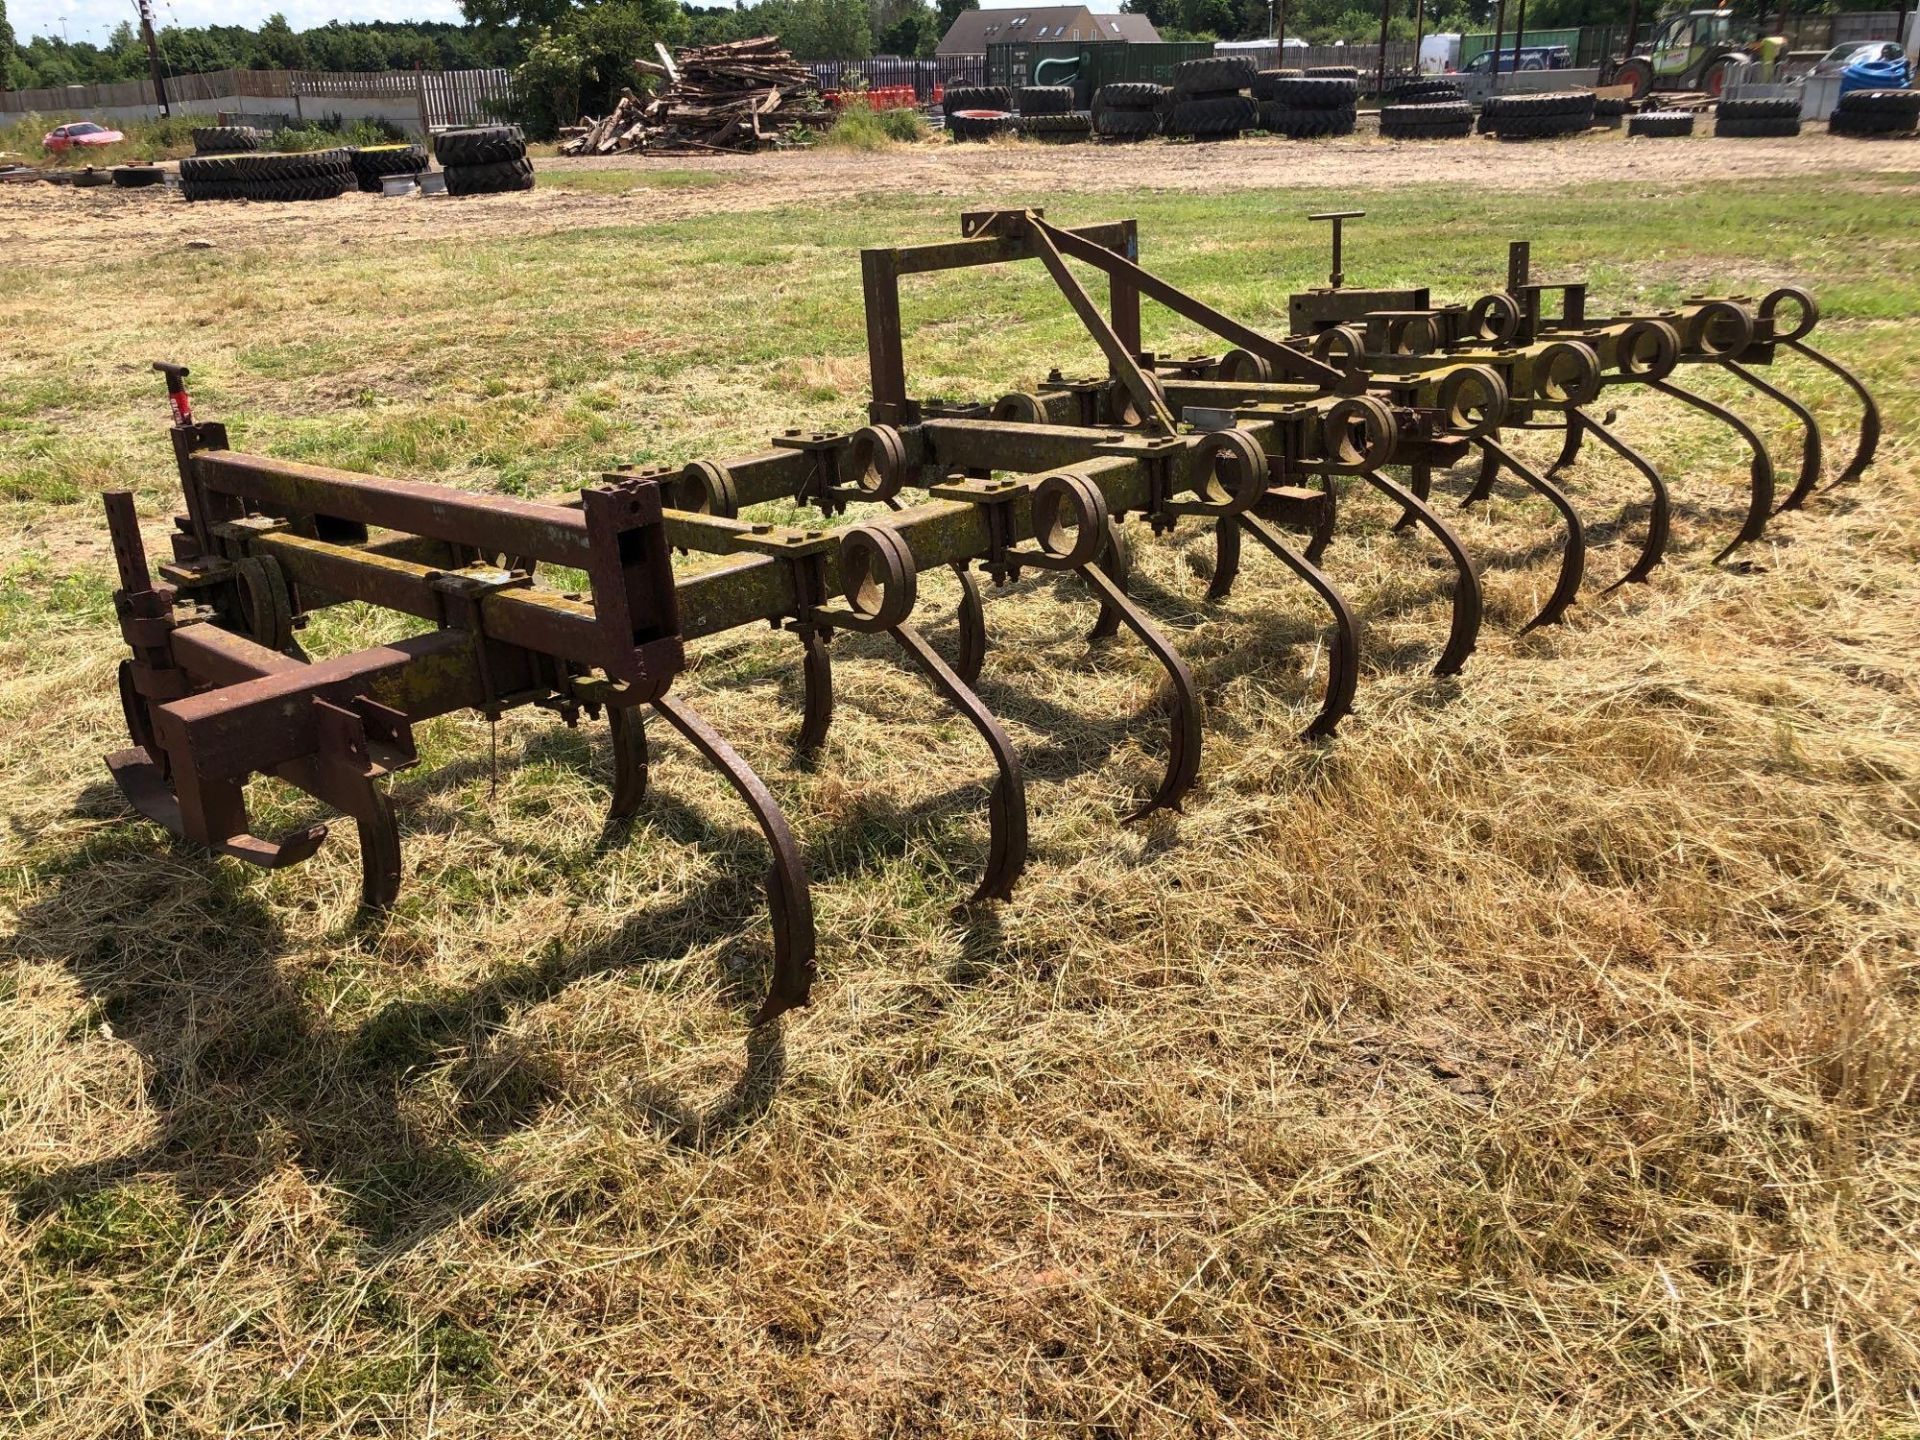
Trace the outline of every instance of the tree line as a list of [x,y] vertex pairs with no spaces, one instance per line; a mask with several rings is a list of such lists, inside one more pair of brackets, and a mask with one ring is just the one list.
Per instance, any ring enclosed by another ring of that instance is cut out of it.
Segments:
[[[704,44],[774,32],[801,59],[859,59],[873,55],[928,56],[958,15],[978,0],[763,0],[750,4],[693,4],[665,0],[463,0],[467,22],[337,22],[298,32],[278,13],[257,26],[165,27],[157,35],[169,73],[200,73],[230,69],[297,69],[359,71],[537,66],[544,71],[577,63],[589,85],[608,82],[632,55],[651,53],[652,43]],[[132,23],[121,23],[103,43],[14,35],[0,0],[0,82],[8,88],[48,88],[139,79],[148,75],[147,53]],[[1127,0],[1122,8],[1149,16],[1165,38],[1244,39],[1269,34],[1270,0]],[[1379,14],[1362,0],[1287,0],[1287,33],[1317,40],[1358,39],[1376,34]],[[1585,22],[1595,7],[1625,9],[1624,0],[1533,0],[1529,18],[1541,25]],[[1462,27],[1490,19],[1492,0],[1428,0],[1428,30]],[[1410,30],[1415,0],[1395,0]],[[1559,20],[1558,9],[1581,12],[1579,20]]]
[[[335,23],[296,33],[283,15],[275,14],[255,29],[241,26],[167,27],[157,32],[164,63],[169,73],[204,73],[229,69],[296,69],[366,71],[421,68],[460,69],[517,64],[526,50],[518,36],[477,26],[437,22]],[[147,50],[131,22],[118,25],[103,44],[42,35],[20,40],[9,26],[0,0],[0,64],[7,89],[46,88],[141,79],[150,74]]]
[[[701,5],[679,0],[461,0],[466,24],[430,22],[336,22],[297,33],[279,13],[257,26],[167,27],[158,33],[164,64],[172,74],[237,68],[360,71],[502,67],[514,69],[522,121],[545,133],[584,114],[603,114],[636,79],[631,61],[652,55],[655,45],[707,44],[772,33],[802,60],[929,56],[958,15],[978,0],[756,0],[752,3]],[[1268,36],[1284,4],[1287,35],[1318,42],[1371,40],[1379,33],[1380,9],[1368,0],[1124,0],[1123,9],[1148,16],[1164,38],[1233,40]],[[131,23],[119,26],[102,46],[38,35],[21,42],[6,22],[5,0],[0,0],[0,78],[8,88],[47,88],[145,78],[147,53]],[[1410,39],[1422,8],[1426,32],[1488,30],[1497,0],[1391,0],[1390,37]],[[1529,0],[1529,30],[1624,22],[1630,0]],[[1643,0],[1643,21],[1688,0]],[[1735,0],[1758,16],[1772,15],[1764,0]],[[1885,0],[1836,0],[1841,7],[1873,6]]]

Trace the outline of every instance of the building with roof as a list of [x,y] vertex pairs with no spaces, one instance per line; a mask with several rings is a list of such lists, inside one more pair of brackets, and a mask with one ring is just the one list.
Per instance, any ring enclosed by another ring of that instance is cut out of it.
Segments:
[[961,13],[938,45],[936,56],[984,54],[990,45],[1014,42],[1118,41],[1132,43],[1158,43],[1160,36],[1146,15],[1096,13],[1081,5],[973,9]]

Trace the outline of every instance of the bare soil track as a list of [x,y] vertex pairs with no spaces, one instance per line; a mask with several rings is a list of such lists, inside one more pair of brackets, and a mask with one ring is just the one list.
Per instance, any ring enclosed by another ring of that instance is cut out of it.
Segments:
[[[157,189],[77,191],[25,185],[0,189],[0,223],[14,240],[49,261],[80,259],[104,242],[116,248],[201,243],[344,246],[374,235],[398,239],[522,234],[879,196],[922,195],[931,203],[996,204],[1018,197],[1155,190],[1204,193],[1284,188],[1346,187],[1362,193],[1433,183],[1511,192],[1595,182],[1616,183],[1625,195],[1754,180],[1832,168],[1907,176],[1920,162],[1920,147],[1897,143],[1868,144],[1811,133],[1792,139],[1648,141],[1598,132],[1567,142],[1396,142],[1363,136],[1314,144],[1257,138],[1214,144],[1153,143],[1125,148],[1026,144],[927,145],[874,154],[828,150],[751,156],[673,155],[540,160],[537,169],[545,185],[531,192],[459,199],[397,200],[354,194],[326,204],[210,203],[192,205]],[[623,173],[634,177],[631,191],[599,188]],[[575,176],[593,176],[591,192],[565,188]],[[318,213],[328,220],[322,233],[309,223]]]

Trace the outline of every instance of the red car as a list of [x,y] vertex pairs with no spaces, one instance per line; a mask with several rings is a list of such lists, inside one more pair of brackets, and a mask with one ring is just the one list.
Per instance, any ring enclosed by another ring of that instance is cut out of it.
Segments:
[[55,128],[42,139],[46,150],[57,153],[76,147],[94,147],[120,143],[125,138],[121,131],[109,129],[92,122],[77,122]]

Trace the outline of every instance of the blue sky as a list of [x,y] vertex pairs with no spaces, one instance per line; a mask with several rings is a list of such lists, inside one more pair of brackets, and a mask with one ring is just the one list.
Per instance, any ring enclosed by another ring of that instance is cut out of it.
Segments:
[[[426,19],[458,22],[462,17],[457,0],[408,0],[383,4],[373,0],[152,0],[157,25],[193,26],[219,24],[255,25],[274,12],[284,13],[295,30],[308,29],[335,20],[389,20]],[[136,20],[134,0],[7,0],[8,17],[21,40],[36,34],[61,35],[63,19],[68,39],[100,41],[124,20]]]
[[[400,0],[399,4],[358,3],[354,0],[153,0],[157,24],[190,26],[217,24],[255,25],[274,12],[283,12],[296,30],[305,30],[335,20],[461,20],[458,0]],[[102,41],[122,20],[135,19],[134,0],[7,0],[7,11],[17,35],[23,40],[37,34],[62,35],[74,40]],[[1050,0],[982,0],[982,8],[1017,8]],[[1089,8],[1100,12],[1118,11],[1120,0],[1091,0]]]

